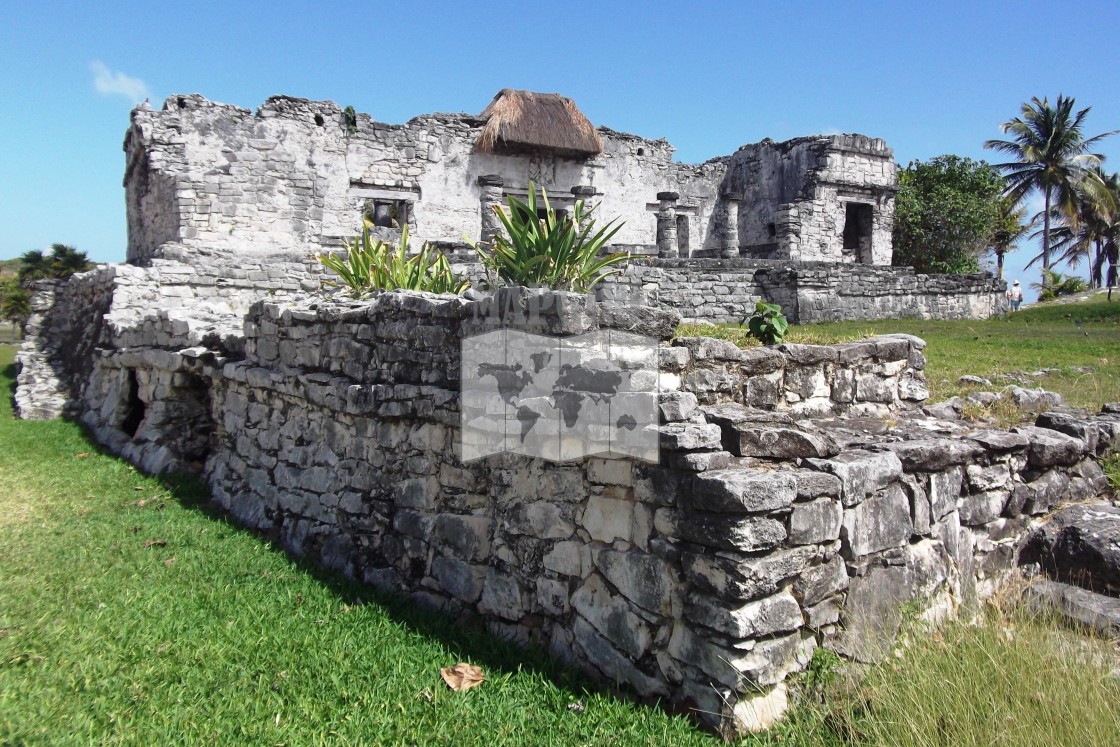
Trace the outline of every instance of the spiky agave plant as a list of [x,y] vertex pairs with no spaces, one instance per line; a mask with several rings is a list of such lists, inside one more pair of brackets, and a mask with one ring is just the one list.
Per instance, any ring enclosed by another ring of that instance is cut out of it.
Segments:
[[339,281],[325,280],[328,285],[346,286],[354,298],[364,298],[377,291],[401,289],[439,293],[462,293],[470,284],[455,273],[445,255],[425,242],[417,255],[408,256],[409,242],[408,228],[406,224],[401,231],[401,239],[395,246],[373,236],[368,226],[363,228],[362,233],[344,244],[347,256],[331,255],[316,255],[319,261],[338,276]]
[[[582,199],[576,202],[570,217],[561,215],[550,205],[546,192],[542,187],[539,204],[535,183],[530,182],[527,199],[523,201],[513,196],[507,196],[508,210],[496,205],[494,209],[505,231],[499,233],[488,243],[471,243],[486,269],[506,284],[548,288],[585,293],[605,277],[619,271],[607,269],[631,259],[630,252],[601,253],[607,243],[624,225],[615,219],[600,227],[592,217],[595,207],[588,207]],[[544,217],[538,217],[538,204],[544,208]]]

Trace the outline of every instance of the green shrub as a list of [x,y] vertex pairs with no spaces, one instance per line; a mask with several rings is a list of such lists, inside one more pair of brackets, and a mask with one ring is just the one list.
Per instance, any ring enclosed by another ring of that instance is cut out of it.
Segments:
[[400,242],[395,246],[372,236],[369,227],[364,227],[361,234],[346,244],[346,258],[336,255],[316,255],[323,265],[337,274],[341,282],[325,281],[328,285],[345,285],[355,298],[364,298],[377,291],[401,289],[437,293],[462,293],[470,284],[455,274],[445,256],[425,242],[419,253],[408,257],[409,241],[407,225],[402,228]]
[[1050,301],[1062,296],[1072,295],[1087,290],[1088,286],[1085,280],[1079,277],[1073,276],[1066,277],[1053,270],[1043,269],[1043,283],[1032,283],[1031,287],[1039,291],[1039,301]]
[[590,217],[595,208],[588,208],[582,200],[576,202],[570,217],[559,215],[549,203],[546,191],[541,188],[541,201],[545,216],[538,218],[538,203],[535,184],[530,182],[527,200],[522,201],[512,196],[507,196],[508,210],[498,206],[494,208],[505,230],[497,234],[489,245],[471,242],[487,271],[506,284],[586,292],[605,277],[620,270],[607,271],[609,267],[628,261],[632,257],[627,251],[601,255],[606,244],[623,225],[613,220],[596,230],[596,221]]
[[788,322],[782,313],[780,305],[767,303],[760,299],[756,304],[754,312],[744,320],[747,324],[748,334],[766,345],[779,344],[783,341],[789,326]]

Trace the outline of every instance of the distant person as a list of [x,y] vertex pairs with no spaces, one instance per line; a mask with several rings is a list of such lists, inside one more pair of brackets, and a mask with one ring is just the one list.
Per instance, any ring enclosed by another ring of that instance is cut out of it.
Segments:
[[1015,280],[1010,288],[1007,292],[1007,297],[1010,303],[1011,311],[1018,311],[1021,305],[1023,298],[1022,290],[1019,281]]

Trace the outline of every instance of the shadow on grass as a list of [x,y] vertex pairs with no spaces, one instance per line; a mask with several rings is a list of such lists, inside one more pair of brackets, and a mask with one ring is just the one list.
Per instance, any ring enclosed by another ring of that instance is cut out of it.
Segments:
[[17,388],[16,375],[16,365],[14,362],[5,366],[0,373],[0,377],[5,381],[9,403],[10,403],[14,413],[15,401],[15,396]]
[[[627,689],[596,683],[586,676],[558,662],[537,646],[524,647],[512,641],[503,639],[487,631],[483,620],[474,612],[462,611],[455,617],[449,612],[425,608],[409,598],[362,583],[338,571],[326,569],[305,557],[296,556],[285,548],[277,532],[256,530],[243,525],[211,500],[209,490],[199,477],[188,473],[170,473],[159,476],[164,486],[182,507],[202,513],[208,518],[260,539],[274,552],[282,554],[293,567],[306,574],[348,605],[375,604],[384,609],[393,620],[426,637],[438,641],[449,650],[454,661],[471,661],[483,667],[489,678],[502,674],[514,674],[527,671],[541,675],[577,700],[594,693],[602,693],[628,701],[661,708],[671,713],[681,714],[654,700],[640,697]],[[702,731],[696,721],[692,724]]]

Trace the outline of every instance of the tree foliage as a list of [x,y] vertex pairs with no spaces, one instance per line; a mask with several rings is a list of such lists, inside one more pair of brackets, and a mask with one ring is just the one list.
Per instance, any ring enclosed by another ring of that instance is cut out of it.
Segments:
[[990,238],[989,249],[996,258],[997,262],[997,279],[1003,279],[1003,270],[1005,255],[1020,248],[1020,243],[1029,233],[1032,223],[1026,220],[1027,216],[1027,210],[1013,202],[1009,197],[1005,197],[1000,200],[998,217],[995,230]]
[[87,254],[69,245],[54,243],[49,255],[39,250],[26,251],[21,257],[22,266],[19,271],[19,281],[24,284],[37,280],[54,278],[59,279],[91,269],[95,266],[89,259]]
[[1059,95],[1052,106],[1046,97],[1040,100],[1036,97],[1021,105],[1021,115],[1001,124],[1001,130],[1012,137],[1008,140],[987,140],[983,146],[1009,155],[1014,160],[997,166],[1006,179],[1007,196],[1019,204],[1031,193],[1036,191],[1042,194],[1044,201],[1041,257],[1044,283],[1051,263],[1051,223],[1054,210],[1065,216],[1075,231],[1078,226],[1078,203],[1085,197],[1108,203],[1110,198],[1099,171],[1103,156],[1089,151],[1101,140],[1115,131],[1087,138],[1082,131],[1089,107],[1076,111],[1074,98]]
[[895,211],[893,264],[897,266],[913,266],[917,272],[962,274],[980,271],[979,257],[990,245],[991,239],[1000,225],[1000,197],[1005,185],[998,173],[987,163],[953,155],[942,155],[924,162],[914,161],[900,172]]
[[19,325],[22,330],[31,314],[30,296],[20,284],[14,274],[0,278],[0,319]]

